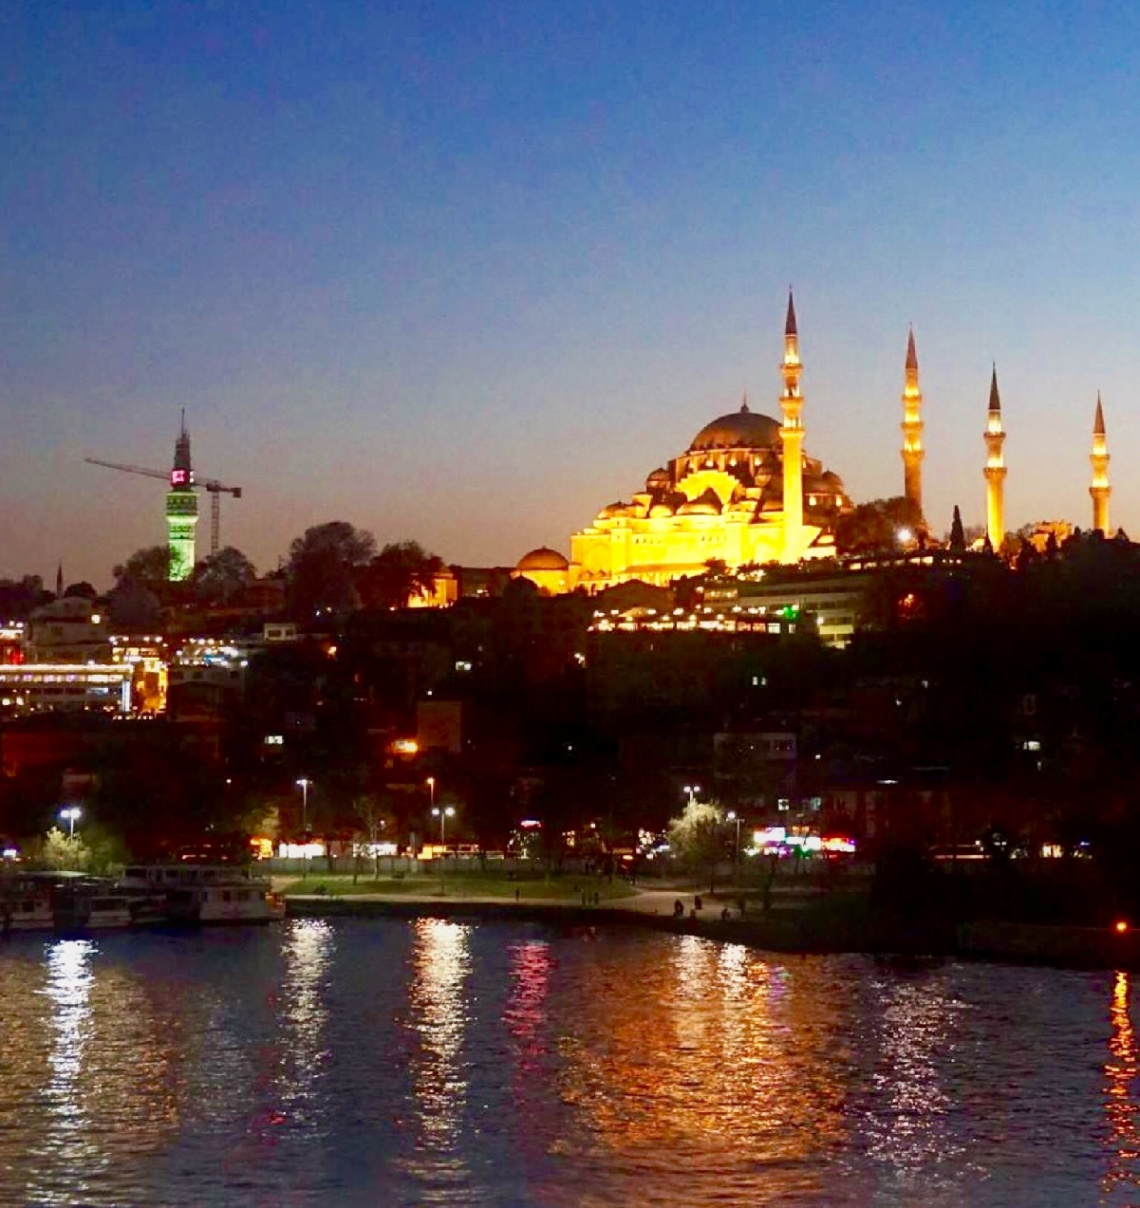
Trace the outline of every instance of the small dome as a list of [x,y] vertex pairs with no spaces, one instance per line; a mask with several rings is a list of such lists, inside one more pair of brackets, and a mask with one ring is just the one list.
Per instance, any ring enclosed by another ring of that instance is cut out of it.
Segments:
[[570,562],[560,553],[547,547],[540,547],[530,551],[521,558],[516,567],[517,572],[532,571],[567,571]]
[[690,444],[689,452],[735,448],[773,448],[780,444],[780,422],[764,414],[753,412],[744,403],[739,411],[719,417],[701,429]]

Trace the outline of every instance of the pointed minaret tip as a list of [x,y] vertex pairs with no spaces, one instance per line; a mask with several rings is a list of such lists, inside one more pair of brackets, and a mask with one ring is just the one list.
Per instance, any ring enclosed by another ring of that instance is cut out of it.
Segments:
[[785,332],[785,336],[793,336],[798,334],[792,289],[789,285],[789,293]]
[[906,358],[906,370],[917,370],[918,366],[913,328],[912,326],[909,331]]
[[993,366],[989,402],[989,410],[992,412],[1000,412],[1001,407],[996,375],[996,361]]
[[1094,425],[1094,435],[1101,436],[1105,435],[1105,428],[1101,398],[1100,392],[1098,391]]
[[748,400],[747,391],[744,391],[742,397],[742,403],[740,409],[740,413],[748,413],[750,409],[748,405]]

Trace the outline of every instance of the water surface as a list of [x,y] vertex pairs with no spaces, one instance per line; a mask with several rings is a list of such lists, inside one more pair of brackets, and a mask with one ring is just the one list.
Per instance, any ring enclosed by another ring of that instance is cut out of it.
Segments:
[[113,935],[90,941],[17,937],[0,945],[0,1203],[58,1205],[429,1205],[563,1208],[628,1206],[1140,1204],[1140,1056],[1134,1031],[1131,976],[963,964],[901,969],[862,957],[780,957],[691,937],[618,930],[582,931],[503,923],[471,924],[426,920],[299,920],[270,928]]

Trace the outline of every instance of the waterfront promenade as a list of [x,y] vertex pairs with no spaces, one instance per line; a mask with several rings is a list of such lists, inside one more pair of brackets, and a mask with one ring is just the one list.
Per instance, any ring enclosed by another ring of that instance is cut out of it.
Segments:
[[[513,920],[573,927],[627,926],[700,936],[782,953],[820,954],[853,952],[909,958],[955,957],[1068,967],[1140,970],[1140,929],[1034,925],[994,921],[955,923],[885,917],[870,912],[865,894],[826,895],[785,889],[775,894],[767,912],[755,896],[742,899],[731,887],[714,895],[686,886],[622,886],[622,895],[593,900],[593,887],[569,894],[564,884],[545,898],[533,881],[516,900],[505,882],[506,893],[465,892],[462,886],[424,877],[393,892],[306,892],[306,882],[280,877],[275,885],[286,894],[290,917],[440,917],[458,919]],[[684,906],[681,915],[673,913],[677,900]],[[319,878],[310,878],[314,889],[325,883]]]

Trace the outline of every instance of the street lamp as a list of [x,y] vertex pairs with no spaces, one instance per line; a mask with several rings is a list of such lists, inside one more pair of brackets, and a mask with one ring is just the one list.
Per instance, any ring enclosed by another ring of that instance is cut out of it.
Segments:
[[740,839],[742,818],[734,811],[729,811],[726,816],[727,820],[735,823],[734,871],[734,881],[739,887],[740,873]]
[[435,777],[428,777],[426,783],[429,789],[430,799],[430,804],[432,808],[433,817],[435,813],[435,789],[436,781]]
[[[441,847],[445,847],[445,827],[447,818],[455,817],[455,808],[451,806],[441,808],[437,807],[432,808],[431,813],[433,817],[438,816],[440,821],[440,843]],[[429,785],[434,782],[429,780]]]
[[302,789],[302,795],[303,799],[302,806],[303,811],[302,816],[302,834],[308,831],[307,821],[307,801],[309,788],[312,783],[311,779],[307,778],[300,778],[295,781],[296,785]]
[[697,803],[697,795],[701,790],[701,786],[697,785],[684,785],[684,790],[688,795],[688,803],[690,806]]
[[[444,880],[443,861],[445,854],[445,828],[447,818],[454,817],[456,810],[451,806],[444,807],[433,807],[431,811],[433,817],[438,815],[440,823],[440,844],[441,850],[439,854],[440,863],[439,867],[440,873],[440,894],[444,895]],[[428,782],[434,793],[434,778],[429,778]]]
[[60,811],[60,818],[67,821],[69,825],[69,839],[74,839],[75,822],[81,817],[82,812],[80,808],[75,806],[65,808]]

